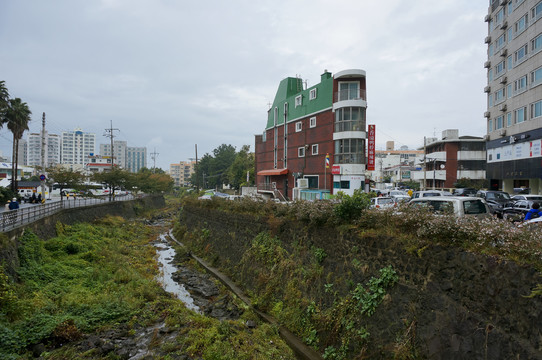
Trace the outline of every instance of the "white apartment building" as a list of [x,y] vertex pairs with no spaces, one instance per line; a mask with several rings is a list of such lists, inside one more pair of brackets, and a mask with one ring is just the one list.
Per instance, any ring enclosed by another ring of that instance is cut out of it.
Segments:
[[[126,169],[127,141],[119,141],[115,140],[113,143],[113,147],[114,165],[122,167],[120,168]],[[100,144],[100,154],[104,157],[108,157],[112,156],[111,151],[111,143],[107,144]]]
[[173,178],[174,182],[174,186],[186,186],[190,182],[190,178],[195,171],[195,167],[196,161],[182,161],[177,164],[170,164],[170,168],[169,175]]
[[75,130],[62,132],[61,147],[61,164],[65,165],[73,169],[83,168],[87,162],[89,155],[94,155],[95,151],[96,137],[94,133],[83,132],[80,128],[76,128]]
[[485,20],[488,24],[488,35],[485,40],[488,47],[488,58],[484,65],[487,70],[487,85],[484,90],[489,98],[485,114],[487,126],[487,175],[491,189],[501,189],[510,193],[516,188],[524,187],[531,188],[531,192],[542,194],[542,172],[540,164],[542,160],[542,8],[542,0],[489,0],[489,8]]
[[[60,136],[56,134],[51,134],[47,131],[45,131],[45,161],[44,163],[46,168],[59,164],[61,160],[61,146],[60,148],[61,141]],[[38,133],[30,133],[26,144],[27,150],[27,158],[26,165],[31,166],[42,166],[42,132]]]

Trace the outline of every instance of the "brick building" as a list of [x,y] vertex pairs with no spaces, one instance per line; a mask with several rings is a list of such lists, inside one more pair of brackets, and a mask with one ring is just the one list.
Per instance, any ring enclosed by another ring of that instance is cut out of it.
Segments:
[[[333,75],[327,71],[322,74],[320,83],[305,89],[302,79],[289,77],[280,82],[273,104],[268,111],[267,123],[263,134],[255,137],[255,162],[258,192],[281,199],[320,199],[339,190],[351,195],[356,189],[365,188],[365,151],[367,134],[366,129],[366,82],[365,71],[356,69],[342,71]],[[326,167],[326,156],[329,156],[329,167]]]

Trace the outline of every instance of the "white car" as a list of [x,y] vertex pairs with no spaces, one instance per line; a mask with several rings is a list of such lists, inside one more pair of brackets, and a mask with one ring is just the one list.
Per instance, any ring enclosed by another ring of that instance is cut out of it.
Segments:
[[371,199],[371,206],[369,207],[374,208],[381,209],[394,207],[396,205],[395,200],[391,197],[376,197]]
[[413,199],[409,202],[409,206],[415,207],[420,206],[427,207],[438,214],[445,214],[447,213],[452,214],[457,217],[471,216],[482,217],[490,217],[491,213],[488,205],[483,199],[475,197],[451,196],[436,196],[434,197],[425,197]]
[[542,195],[533,195],[522,194],[518,195],[515,195],[510,198],[514,201],[523,200],[527,200],[542,201]]
[[425,190],[423,191],[415,191],[412,195],[412,199],[427,197],[446,196],[452,196],[451,192],[436,190]]

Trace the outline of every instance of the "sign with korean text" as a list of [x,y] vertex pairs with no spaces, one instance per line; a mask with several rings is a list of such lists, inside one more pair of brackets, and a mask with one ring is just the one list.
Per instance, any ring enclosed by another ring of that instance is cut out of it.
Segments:
[[368,125],[368,142],[367,163],[367,170],[370,171],[374,171],[375,169],[375,125]]
[[332,174],[336,175],[340,175],[341,173],[341,166],[339,165],[333,165],[332,168]]

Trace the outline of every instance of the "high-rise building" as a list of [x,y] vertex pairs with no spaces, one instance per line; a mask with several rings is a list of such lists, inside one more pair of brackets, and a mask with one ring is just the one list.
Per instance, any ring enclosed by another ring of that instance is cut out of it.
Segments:
[[542,98],[542,6],[542,0],[490,0],[488,13],[485,20],[488,24],[488,35],[485,40],[488,45],[488,59],[484,65],[488,70],[488,83],[484,90],[488,95],[488,105],[485,114],[487,125],[487,176],[491,189],[501,189],[510,193],[516,188],[530,188],[533,193],[542,193]]
[[[126,169],[127,141],[121,141],[115,140],[113,143],[114,160],[114,164],[124,169]],[[107,144],[100,144],[100,155],[106,157],[111,157],[111,144],[109,143]]]
[[[61,144],[60,136],[56,134],[52,134],[45,130],[45,146],[44,150],[45,152],[44,163],[46,168],[59,164],[61,159],[60,142]],[[39,133],[31,133],[28,135],[27,148],[27,166],[42,166],[42,132]]]
[[170,164],[170,168],[169,175],[173,178],[174,182],[174,186],[187,186],[190,182],[190,178],[195,171],[195,161],[182,161],[177,164]]
[[127,147],[126,152],[126,169],[133,173],[137,173],[141,168],[147,167],[147,151],[146,147]]
[[289,77],[280,82],[272,107],[268,111],[264,134],[255,136],[255,161],[258,192],[282,199],[290,198],[313,199],[324,198],[330,193],[341,191],[350,195],[357,189],[365,189],[366,151],[367,128],[366,123],[366,78],[365,71],[357,69],[348,69],[333,75],[326,70],[321,76],[321,82],[305,90],[302,79]]
[[61,163],[69,166],[73,168],[79,168],[72,165],[80,165],[81,169],[86,163],[89,156],[94,154],[95,152],[96,137],[94,133],[83,132],[80,128],[76,128],[75,130],[62,132],[61,147]]

